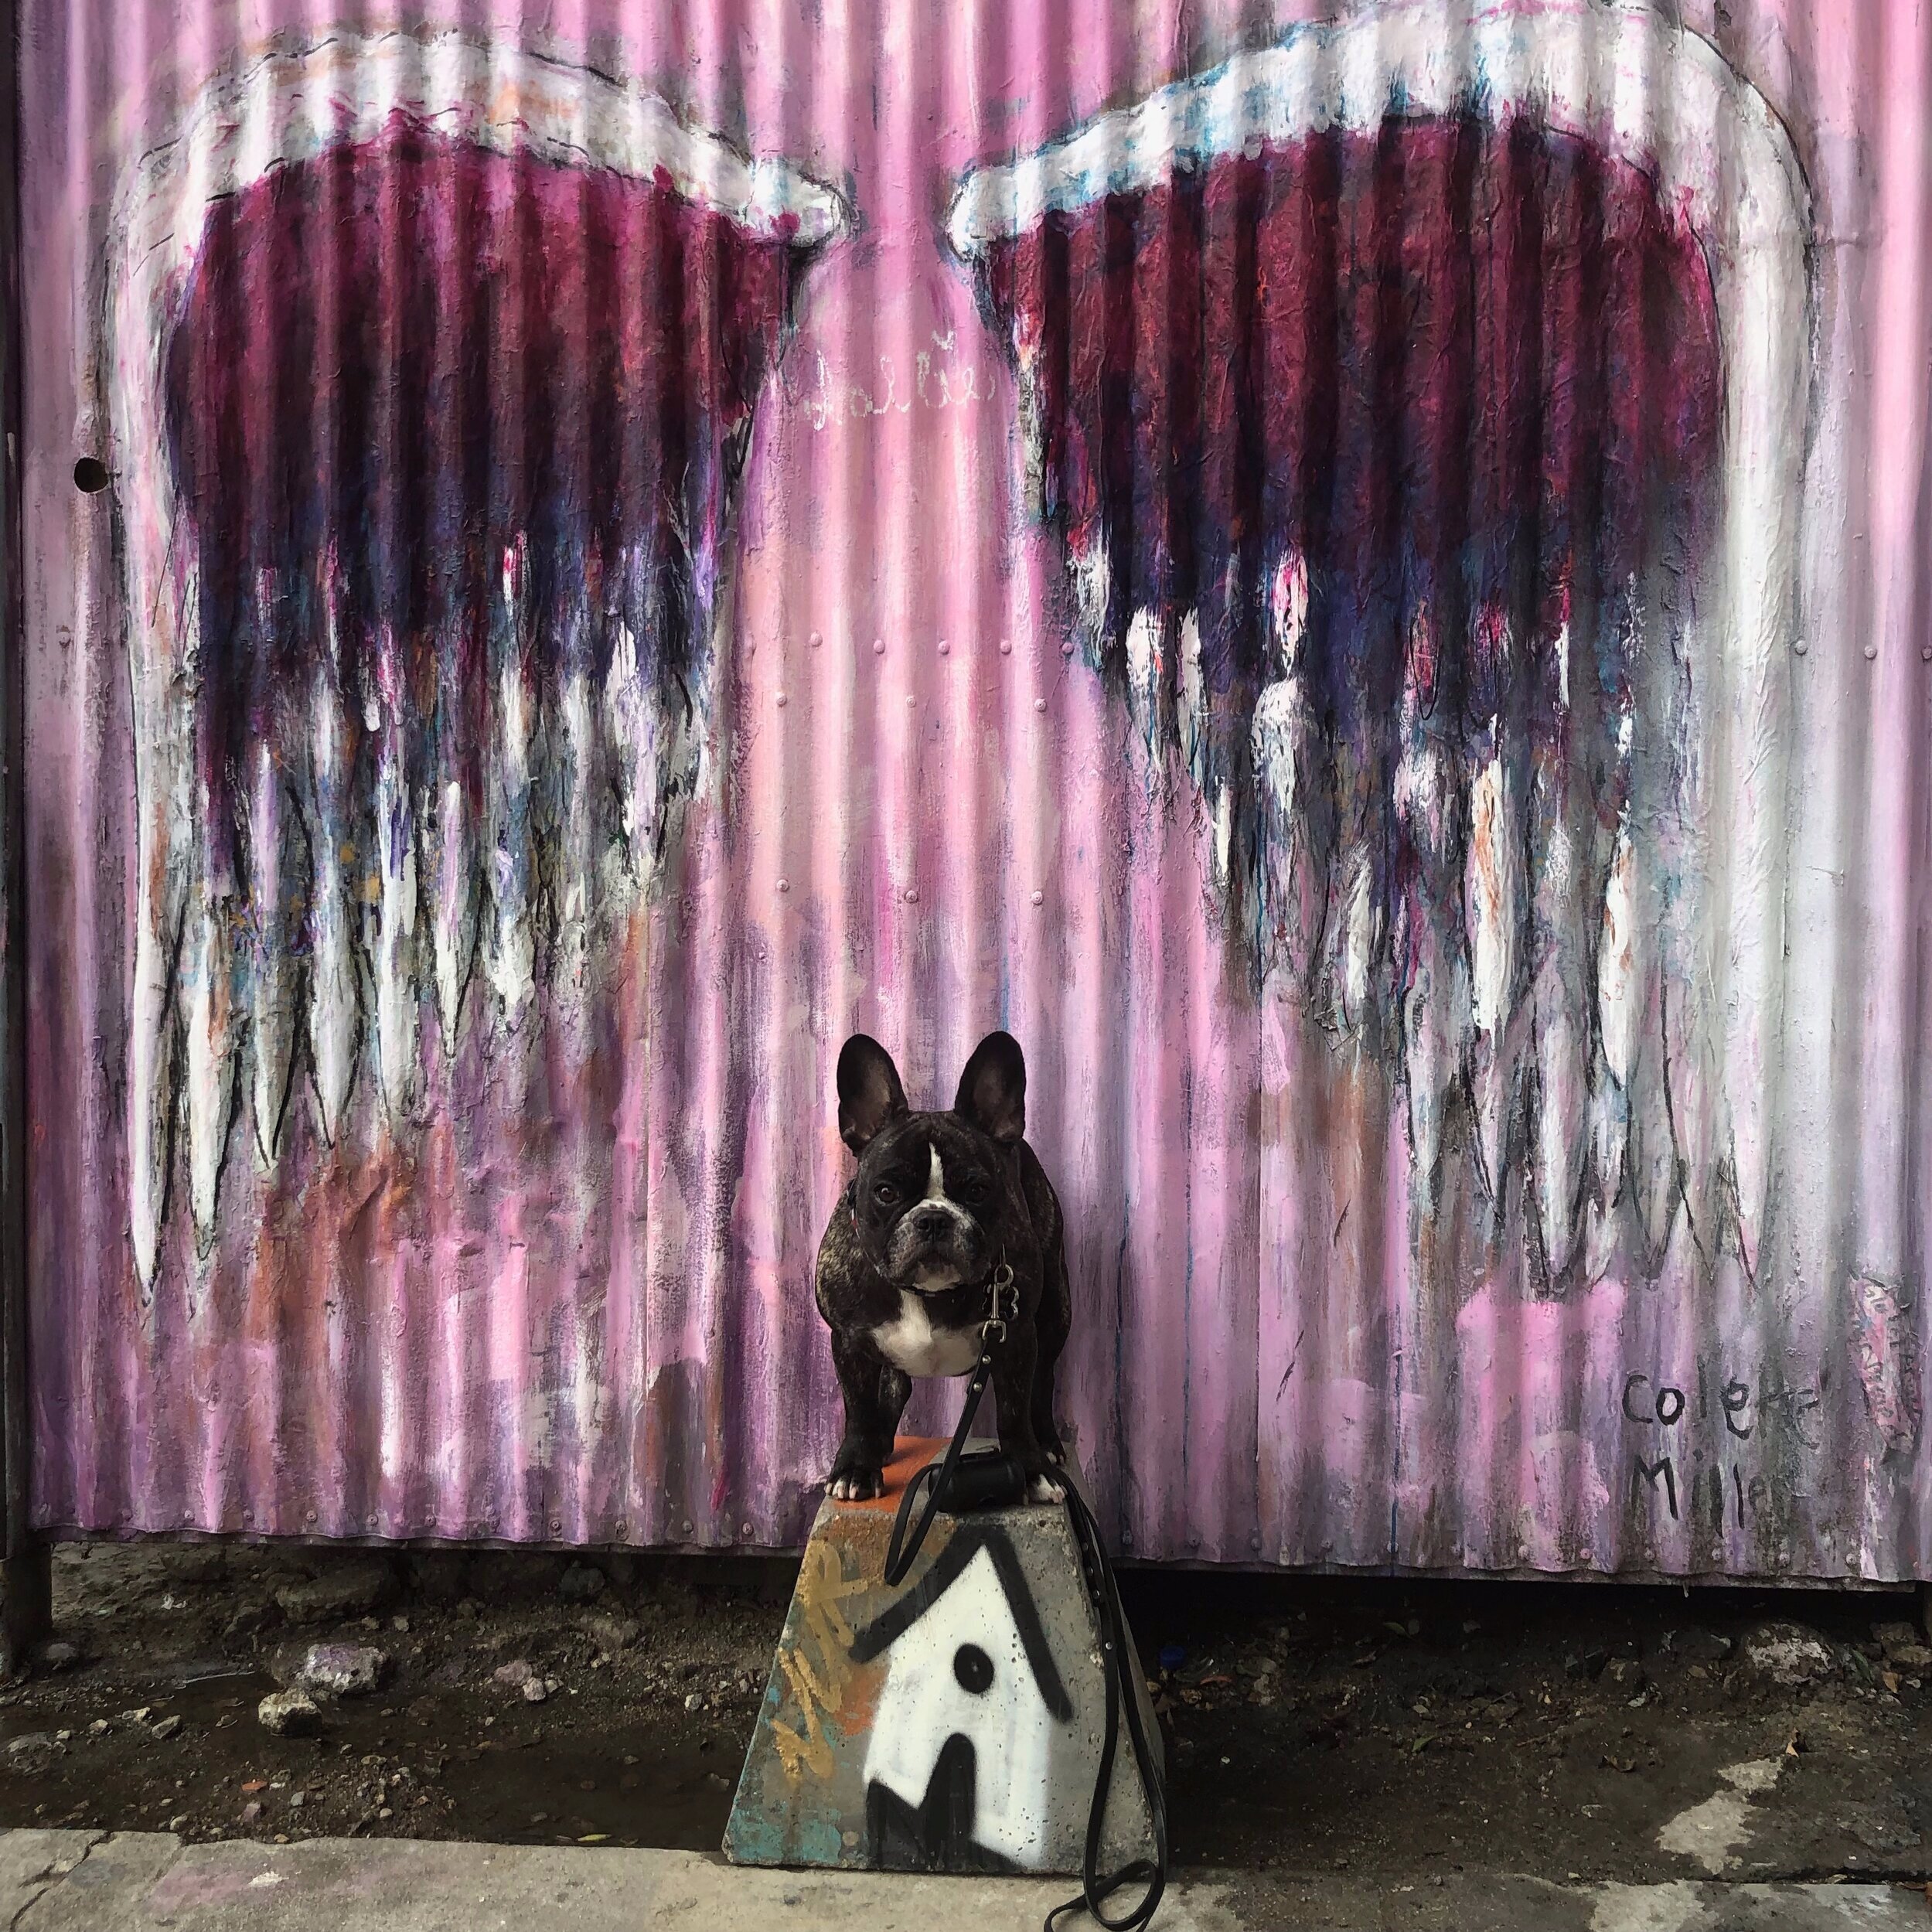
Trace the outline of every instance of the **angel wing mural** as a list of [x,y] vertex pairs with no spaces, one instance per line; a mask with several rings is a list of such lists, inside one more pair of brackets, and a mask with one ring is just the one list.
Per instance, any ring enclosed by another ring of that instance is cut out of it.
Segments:
[[1783,130],[1710,46],[1637,5],[1525,10],[1431,2],[1365,6],[1096,120],[1042,151],[964,179],[948,228],[1018,376],[1034,508],[1061,536],[1077,636],[1140,725],[1156,782],[1184,779],[1211,836],[1215,874],[1259,981],[1279,983],[1348,1048],[1387,1056],[1404,1083],[1416,1212],[1435,1212],[1447,1160],[1464,1162],[1497,1218],[1517,1177],[1547,1278],[1623,1249],[1654,1273],[1676,1238],[1755,1266],[1767,1184],[1765,1040],[1776,1032],[1781,968],[1774,816],[1796,602],[1791,508],[1803,452],[1807,359],[1806,189]]
[[139,884],[129,1091],[132,1239],[142,1280],[153,1279],[179,1150],[196,1235],[206,1245],[236,1119],[258,1164],[272,1170],[299,1095],[331,1143],[364,1079],[392,1130],[406,1133],[426,1061],[451,1055],[466,1024],[515,1032],[540,1002],[568,1026],[608,931],[649,890],[700,765],[734,482],[801,265],[847,219],[832,191],[683,124],[663,101],[591,72],[450,32],[330,35],[220,78],[127,185],[104,329],[123,501],[139,813]]

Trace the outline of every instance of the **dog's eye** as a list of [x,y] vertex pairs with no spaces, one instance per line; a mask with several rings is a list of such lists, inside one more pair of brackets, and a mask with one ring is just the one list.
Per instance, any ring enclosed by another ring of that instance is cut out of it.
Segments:
[[958,1188],[959,1198],[966,1205],[976,1205],[986,1198],[989,1192],[988,1184],[983,1178],[972,1177],[963,1181]]
[[901,1191],[891,1181],[882,1181],[875,1184],[874,1192],[875,1199],[881,1205],[890,1205],[899,1198]]

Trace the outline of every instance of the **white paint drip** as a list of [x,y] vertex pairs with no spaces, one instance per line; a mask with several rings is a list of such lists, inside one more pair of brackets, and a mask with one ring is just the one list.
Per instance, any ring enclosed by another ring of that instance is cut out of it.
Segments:
[[1499,753],[1478,765],[1470,789],[1469,843],[1464,895],[1471,973],[1472,1082],[1484,1175],[1494,1197],[1501,1198],[1503,1157],[1515,1078],[1515,1065],[1509,1036],[1515,992],[1521,883],[1516,840],[1517,815],[1507,765]]
[[376,872],[374,903],[365,905],[365,921],[374,923],[365,944],[373,961],[380,1089],[392,1126],[399,1126],[409,1114],[417,1072],[419,999],[414,965],[417,899],[416,840],[405,774],[402,724],[392,702],[387,727],[380,738],[375,804]]
[[1130,711],[1143,736],[1151,741],[1162,713],[1161,697],[1167,676],[1164,624],[1159,612],[1145,608],[1136,611],[1130,622],[1124,642]]
[[311,704],[313,881],[311,896],[312,973],[309,1024],[311,1065],[321,1134],[332,1146],[339,1133],[354,1081],[359,1036],[356,962],[349,917],[349,869],[355,860],[345,801],[346,721],[332,666],[325,663],[314,679]]
[[192,1208],[199,1249],[205,1255],[213,1241],[217,1191],[234,1094],[231,1051],[232,1023],[229,908],[225,899],[210,901],[205,877],[190,915],[182,963],[182,990],[186,1007],[186,1099]]
[[282,782],[273,748],[264,741],[256,750],[249,807],[250,890],[256,913],[246,983],[250,1007],[253,1048],[250,1088],[254,1159],[260,1171],[271,1171],[279,1157],[296,1034],[295,974],[291,962],[292,900],[299,883],[291,876],[285,845]]

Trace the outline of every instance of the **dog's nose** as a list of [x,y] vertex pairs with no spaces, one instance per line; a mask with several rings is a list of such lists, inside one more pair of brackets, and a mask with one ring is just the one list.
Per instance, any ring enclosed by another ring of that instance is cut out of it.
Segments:
[[950,1218],[944,1208],[929,1204],[922,1205],[915,1209],[912,1217],[914,1226],[922,1235],[936,1237],[947,1231]]

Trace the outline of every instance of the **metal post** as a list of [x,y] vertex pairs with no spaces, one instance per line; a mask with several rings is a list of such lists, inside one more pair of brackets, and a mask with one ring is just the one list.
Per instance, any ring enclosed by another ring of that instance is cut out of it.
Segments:
[[29,1523],[30,1453],[26,1354],[26,1072],[22,529],[22,330],[18,186],[21,148],[19,111],[20,6],[10,4],[0,29],[0,1674],[14,1675],[31,1645],[46,1634],[51,1619],[49,1552],[33,1545]]

